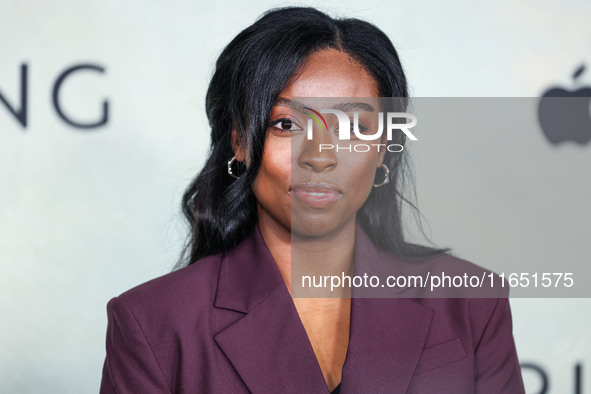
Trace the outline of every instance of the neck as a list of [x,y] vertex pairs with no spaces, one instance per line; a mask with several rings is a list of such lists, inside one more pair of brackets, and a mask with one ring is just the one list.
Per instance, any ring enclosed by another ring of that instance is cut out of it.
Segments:
[[316,297],[321,296],[328,297],[349,297],[349,289],[338,289],[327,294],[330,290],[330,280],[328,286],[317,289],[301,288],[301,279],[303,275],[320,278],[329,275],[341,276],[342,274],[351,275],[355,240],[355,218],[336,230],[321,237],[304,237],[293,233],[265,215],[259,215],[259,227],[263,238],[284,280],[288,289],[292,294],[292,278],[297,288],[298,297]]

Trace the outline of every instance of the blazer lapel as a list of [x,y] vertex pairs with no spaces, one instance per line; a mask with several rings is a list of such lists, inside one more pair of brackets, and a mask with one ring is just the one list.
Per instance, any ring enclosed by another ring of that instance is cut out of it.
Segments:
[[365,392],[378,393],[405,393],[410,382],[425,343],[432,316],[432,310],[408,299],[354,298],[352,301],[350,334],[348,351],[343,368],[341,388],[343,393],[360,393]]
[[288,393],[328,393],[328,389],[308,338],[291,297],[271,255],[264,242],[257,227],[249,237],[223,259],[220,271],[215,306],[240,312],[237,320],[213,337],[251,392],[264,394],[281,392]]
[[[351,320],[348,352],[343,368],[342,393],[374,392],[405,393],[409,385],[426,341],[433,313],[431,309],[403,296],[399,289],[391,288],[380,292],[373,288],[356,290],[354,287],[351,308]],[[399,273],[405,263],[389,252],[377,249],[359,225],[356,232],[354,271],[356,275],[378,275],[382,281],[390,274]]]

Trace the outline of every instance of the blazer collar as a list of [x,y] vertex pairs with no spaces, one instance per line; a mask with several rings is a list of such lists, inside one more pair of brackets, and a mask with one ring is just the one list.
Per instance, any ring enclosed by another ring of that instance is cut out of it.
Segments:
[[[313,392],[328,393],[322,373],[292,299],[275,263],[257,227],[252,234],[224,257],[221,263],[215,306],[240,312],[241,317],[213,337],[250,390],[257,393],[275,393],[279,391],[289,393]],[[349,345],[342,375],[341,393],[374,392],[404,393],[408,387],[424,345],[431,324],[432,310],[409,299],[391,298],[352,298]],[[366,234],[358,227],[356,236],[355,269],[379,269],[382,264],[389,266],[393,265],[392,256],[377,249]]]
[[221,263],[216,296],[214,305],[219,308],[234,310],[240,312],[247,313],[278,286],[285,283],[264,241],[257,224],[254,231],[236,247],[225,254],[222,259]]

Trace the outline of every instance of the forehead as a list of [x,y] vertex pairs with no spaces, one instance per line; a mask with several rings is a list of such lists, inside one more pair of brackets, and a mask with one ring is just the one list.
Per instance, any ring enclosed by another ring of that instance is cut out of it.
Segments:
[[374,79],[361,64],[345,53],[333,49],[329,49],[311,54],[296,76],[281,93],[281,97],[378,97],[377,84]]

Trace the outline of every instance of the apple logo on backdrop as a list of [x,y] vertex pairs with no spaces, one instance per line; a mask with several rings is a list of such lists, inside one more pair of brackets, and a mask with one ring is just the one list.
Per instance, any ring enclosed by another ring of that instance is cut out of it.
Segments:
[[552,87],[543,94],[538,106],[538,119],[543,132],[547,139],[553,144],[558,144],[565,141],[571,141],[583,145],[591,141],[591,116],[590,112],[591,96],[591,86],[579,86],[578,79],[585,70],[585,66],[583,63],[572,75],[574,89],[570,90],[560,87]]

